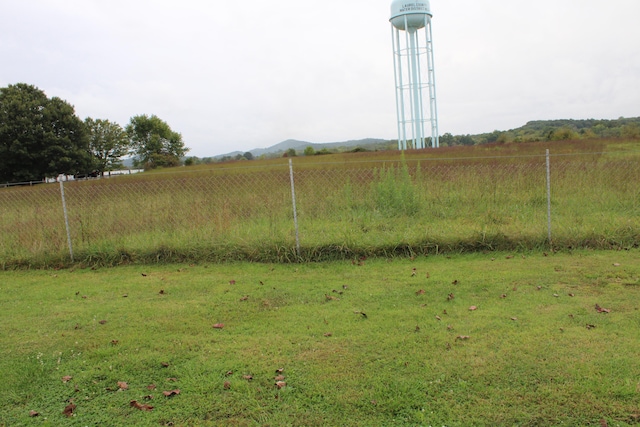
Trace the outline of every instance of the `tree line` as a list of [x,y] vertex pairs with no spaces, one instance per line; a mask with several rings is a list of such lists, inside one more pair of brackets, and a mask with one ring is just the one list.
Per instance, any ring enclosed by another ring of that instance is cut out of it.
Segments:
[[97,174],[121,168],[124,156],[132,156],[135,167],[149,169],[179,165],[183,156],[188,152],[180,133],[173,131],[167,123],[154,115],[139,115],[132,117],[124,128],[114,122],[104,119],[87,118],[83,121],[75,113],[74,107],[66,101],[56,97],[49,98],[43,91],[33,85],[20,83],[0,88],[0,182],[19,182],[38,181],[60,175]]
[[492,132],[474,135],[454,135],[447,133],[440,136],[440,146],[475,145],[490,143],[507,143],[553,141],[603,138],[608,139],[616,138],[635,139],[640,139],[640,117],[632,118],[625,118],[621,117],[613,120],[597,119],[576,120],[571,119],[530,121],[521,127],[505,131],[496,130]]

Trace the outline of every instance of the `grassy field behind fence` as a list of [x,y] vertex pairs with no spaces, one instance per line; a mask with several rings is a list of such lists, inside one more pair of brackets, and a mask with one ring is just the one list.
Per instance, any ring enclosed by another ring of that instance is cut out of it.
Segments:
[[[129,262],[250,260],[257,261],[286,261],[354,258],[361,255],[409,255],[455,251],[548,248],[545,148],[551,148],[552,237],[555,247],[632,247],[640,244],[640,143],[613,141],[582,141],[547,144],[509,144],[421,151],[360,153],[293,158],[293,163],[301,253],[297,253],[288,161],[280,159],[188,168],[91,181],[64,183],[75,262],[97,265],[111,265]],[[30,187],[0,189],[0,267],[59,265],[68,263],[70,257],[58,183]]]

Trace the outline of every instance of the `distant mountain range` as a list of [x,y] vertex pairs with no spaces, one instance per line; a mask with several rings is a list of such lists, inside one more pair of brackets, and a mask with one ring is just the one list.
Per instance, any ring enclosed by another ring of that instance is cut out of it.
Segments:
[[[312,147],[316,151],[324,149],[329,150],[342,147],[349,148],[364,147],[388,142],[389,140],[373,138],[365,138],[367,139],[345,141],[341,142],[325,143],[315,143],[291,139],[279,143],[267,148],[258,148],[248,151],[255,157],[259,157],[263,155],[273,155],[282,154],[291,149],[293,149],[300,154],[308,147]],[[214,156],[217,159],[225,157],[234,157],[238,155],[242,155],[247,152],[235,151],[230,153]]]

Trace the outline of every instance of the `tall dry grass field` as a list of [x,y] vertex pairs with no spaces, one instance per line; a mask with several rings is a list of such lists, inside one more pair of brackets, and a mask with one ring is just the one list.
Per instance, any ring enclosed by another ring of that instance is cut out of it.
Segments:
[[[280,159],[187,168],[83,182],[68,182],[64,185],[74,260],[84,263],[113,265],[127,262],[251,260],[256,261],[283,261],[341,259],[358,256],[408,254],[446,251],[531,249],[549,246],[547,220],[546,147],[551,149],[551,196],[552,244],[558,247],[631,247],[640,244],[640,143],[618,141],[582,141],[551,144],[510,144],[400,152],[356,153],[294,158],[293,165],[300,253],[297,249],[289,161]],[[1,189],[0,256],[4,268],[19,265],[54,265],[68,263],[70,256],[58,183],[31,187]]]

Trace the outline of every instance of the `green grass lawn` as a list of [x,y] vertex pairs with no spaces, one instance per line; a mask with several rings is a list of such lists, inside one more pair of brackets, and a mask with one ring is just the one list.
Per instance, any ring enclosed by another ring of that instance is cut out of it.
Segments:
[[312,264],[233,264],[137,266],[92,270],[0,271],[0,426],[484,426],[627,426],[640,424],[640,252],[633,250],[545,254],[536,252],[524,254],[496,253],[392,259],[374,259]]

